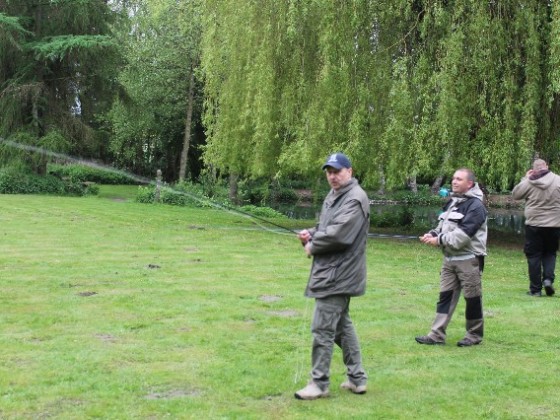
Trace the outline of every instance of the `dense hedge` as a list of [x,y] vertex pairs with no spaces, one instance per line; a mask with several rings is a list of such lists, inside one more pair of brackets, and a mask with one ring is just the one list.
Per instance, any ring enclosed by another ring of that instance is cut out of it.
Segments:
[[88,184],[72,180],[64,180],[52,175],[40,176],[23,170],[18,168],[12,168],[8,167],[0,170],[0,194],[44,194],[65,195],[80,196],[92,194],[94,195],[98,193],[98,187],[92,184]]
[[388,210],[378,212],[372,211],[370,214],[370,227],[412,227],[415,223],[414,212],[412,207],[404,206],[398,209]]
[[142,203],[154,203],[158,202],[164,204],[179,206],[210,207],[231,209],[234,211],[238,210],[243,213],[249,213],[258,217],[273,218],[285,218],[286,216],[279,212],[269,207],[258,207],[254,205],[247,205],[240,207],[231,204],[224,198],[217,198],[211,199],[203,194],[202,187],[198,184],[183,183],[172,188],[165,186],[159,189],[159,200],[156,199],[156,186],[139,187],[137,192],[136,201]]
[[[156,190],[155,186],[139,187],[135,201],[142,203],[153,203],[157,201],[164,204],[183,206],[209,207],[212,205],[210,199],[205,193],[202,185],[188,182],[176,184],[173,188],[166,185],[162,186],[159,193],[159,200],[156,199]],[[213,198],[217,201],[223,201],[226,199],[225,198]]]
[[270,183],[270,182],[264,179],[258,179],[256,180],[244,180],[239,182],[239,197],[241,201],[256,205],[260,205],[284,203],[296,203],[298,200],[298,196],[293,187],[291,181],[286,181],[284,187],[277,182]]
[[133,176],[128,175],[115,169],[115,170],[100,168],[95,168],[87,166],[75,164],[64,165],[58,164],[49,164],[48,169],[48,173],[62,179],[69,179],[74,182],[94,182],[100,184],[114,184],[118,185],[127,184],[138,184],[138,180],[135,180]]

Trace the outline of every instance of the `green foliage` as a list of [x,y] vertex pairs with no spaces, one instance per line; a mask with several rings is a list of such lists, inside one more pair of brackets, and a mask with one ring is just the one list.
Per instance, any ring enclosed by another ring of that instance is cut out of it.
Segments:
[[440,206],[442,203],[442,198],[436,195],[429,193],[419,193],[415,194],[411,192],[401,192],[393,194],[393,199],[397,200],[403,203],[408,206]]
[[164,204],[179,206],[196,205],[200,203],[199,201],[184,193],[170,188],[163,188],[160,192],[160,202]]
[[404,190],[400,189],[389,191],[381,195],[374,192],[367,193],[369,197],[374,200],[385,201],[393,201],[409,206],[441,206],[442,202],[442,198],[438,195],[432,193],[429,185],[418,185],[418,192],[414,193],[408,189]]
[[408,228],[414,226],[414,209],[410,206],[399,206],[396,210],[394,208],[390,209],[383,209],[379,211],[373,211],[370,215],[370,226],[383,228],[387,227],[398,228]]
[[252,205],[245,205],[240,207],[241,211],[252,214],[259,217],[270,218],[285,218],[286,216],[279,212],[269,207],[263,207]]
[[155,188],[149,187],[145,187],[140,186],[138,189],[135,199],[136,202],[147,204],[156,202],[155,201]]
[[177,183],[178,188],[185,188],[194,189],[194,191],[211,198],[224,199],[228,196],[227,188],[223,180],[215,175],[210,169],[203,169],[198,178],[198,182],[190,182],[186,181]]
[[80,36],[70,35],[62,35],[58,36],[46,37],[39,42],[31,42],[26,45],[33,51],[37,60],[62,60],[71,54],[76,54],[81,50],[85,50],[94,53],[96,48],[102,51],[107,48],[115,48],[115,42],[111,37],[104,35],[84,35]]
[[56,164],[52,163],[48,165],[48,173],[49,173],[62,179],[68,179],[74,182],[94,182],[100,184],[136,184],[137,182],[131,177],[116,170],[112,171],[105,169],[99,169],[91,166],[87,166],[76,164]]
[[196,184],[188,182],[182,182],[172,187],[165,185],[159,186],[159,201],[157,198],[157,186],[139,187],[137,192],[136,201],[142,203],[154,203],[158,202],[164,204],[179,206],[206,207],[212,207],[213,202],[209,197],[204,194],[203,188],[200,184]]
[[261,204],[265,203],[266,198],[268,194],[268,182],[261,180],[253,180],[247,179],[239,182],[238,187],[239,191],[238,191],[240,199],[247,202],[254,204]]
[[[4,13],[0,12],[0,30],[4,36],[9,36],[11,34],[32,35],[32,33],[24,28],[21,24],[19,18],[14,16],[9,16]],[[9,39],[12,43],[16,42],[14,38],[10,37]]]
[[0,170],[0,194],[40,194],[63,195],[81,196],[86,195],[96,195],[99,191],[98,186],[90,184],[85,184],[75,180],[64,180],[52,175],[40,176],[22,168],[14,167],[5,167]]
[[459,166],[471,167],[482,181],[491,188],[506,190],[519,180],[535,155],[557,163],[560,156],[559,81],[559,7],[556,2],[528,1],[521,7],[515,2],[481,2],[476,0],[440,2],[374,2],[363,0],[347,1],[342,8],[337,2],[322,0],[301,3],[267,0],[237,4],[215,0],[205,2],[202,67],[204,71],[206,111],[204,119],[208,135],[205,160],[219,170],[253,177],[297,174],[316,175],[325,155],[341,149],[351,157],[356,172],[367,188],[399,188],[410,178],[432,179],[450,174]]
[[280,187],[274,187],[269,190],[268,198],[265,200],[269,203],[296,203],[299,198],[296,192],[292,188]]
[[[23,132],[49,145],[48,149],[61,153],[69,152],[74,155],[99,157],[106,150],[103,142],[104,132],[100,129],[98,117],[106,110],[117,90],[114,75],[119,59],[118,46],[112,37],[111,31],[120,13],[106,2],[92,1],[45,1],[41,2],[4,2],[0,19],[0,135],[11,138]],[[36,172],[44,173],[46,160],[42,159]],[[0,154],[0,164],[6,162]]]
[[[152,0],[107,2],[84,1],[6,2],[0,14],[0,136],[30,135],[25,144],[44,145],[58,152],[113,160],[116,166],[150,177],[160,168],[166,181],[177,180],[183,150],[189,150],[188,179],[204,179],[205,195],[214,196],[212,181],[232,174],[238,177],[276,179],[295,177],[314,180],[326,155],[341,150],[351,156],[355,172],[367,189],[400,189],[409,178],[428,180],[450,175],[458,166],[470,166],[489,189],[508,190],[524,174],[535,155],[550,161],[553,170],[560,169],[560,70],[560,6],[553,1],[483,2],[476,0],[375,2],[368,0],[330,1],[292,1]],[[46,160],[0,150],[0,164],[19,158],[41,173]],[[276,188],[254,192],[260,202],[294,199],[286,189]],[[185,118],[192,104],[192,120]],[[201,168],[200,153],[207,168]]]
[[[200,126],[202,99],[202,87],[198,79],[199,51],[201,23],[199,0],[192,0],[179,2],[170,0],[147,0],[138,2],[127,27],[123,27],[119,33],[125,63],[118,75],[118,79],[124,88],[124,95],[113,103],[111,110],[106,116],[107,127],[111,132],[110,149],[117,164],[145,177],[161,169],[167,182],[175,181],[180,177],[177,159],[186,147],[185,131],[192,133],[186,150],[188,179],[195,179],[200,172],[199,147],[203,137]],[[192,110],[191,126],[186,128],[188,108]],[[188,97],[192,88],[193,98]]]
[[297,194],[291,186],[285,186],[275,181],[271,183],[269,180],[261,178],[259,179],[247,179],[243,180],[238,183],[239,193],[241,200],[253,204],[260,205],[286,203],[296,203],[299,198]]
[[[217,208],[232,209],[235,211],[236,207],[228,203],[226,199],[222,197],[218,202],[214,196],[213,200],[205,195],[202,185],[188,182],[184,182],[178,184],[172,188],[166,186],[160,187],[159,198],[159,202],[157,199],[156,186],[144,187],[139,187],[136,197],[137,202],[146,204],[160,202],[158,203],[176,206],[183,206],[209,208]],[[245,205],[238,208],[243,212],[252,214],[259,217],[274,218],[286,218],[283,214],[269,207],[260,207],[253,205]]]

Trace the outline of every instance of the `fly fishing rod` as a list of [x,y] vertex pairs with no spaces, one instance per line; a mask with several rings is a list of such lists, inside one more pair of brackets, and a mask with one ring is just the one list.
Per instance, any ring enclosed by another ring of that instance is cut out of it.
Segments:
[[[64,161],[66,161],[93,168],[112,173],[117,174],[142,184],[149,185],[156,185],[156,182],[148,178],[117,169],[113,167],[65,154],[54,152],[40,147],[18,143],[4,138],[0,137],[0,142],[6,145],[17,149],[45,155]],[[177,190],[167,186],[163,186],[163,188],[173,192],[182,194],[194,200],[204,204],[209,204],[214,207],[223,210],[236,213],[244,216],[275,227],[292,234],[297,233],[297,231],[267,219],[263,218],[229,205],[216,202],[208,198],[196,196],[195,194]]]

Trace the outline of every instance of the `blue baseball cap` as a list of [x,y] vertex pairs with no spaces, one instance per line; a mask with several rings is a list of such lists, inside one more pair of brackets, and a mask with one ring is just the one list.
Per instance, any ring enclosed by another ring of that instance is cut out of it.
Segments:
[[351,168],[351,163],[349,159],[345,154],[341,153],[337,153],[330,155],[325,163],[322,167],[323,170],[328,167],[331,167],[339,170],[343,168]]

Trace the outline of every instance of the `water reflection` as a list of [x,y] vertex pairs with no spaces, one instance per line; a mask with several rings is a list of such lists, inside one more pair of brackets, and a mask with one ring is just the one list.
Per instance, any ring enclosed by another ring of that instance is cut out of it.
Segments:
[[[491,209],[488,210],[488,227],[492,229],[507,232],[514,232],[521,235],[524,231],[524,226],[525,220],[523,210],[501,209]],[[421,207],[416,207],[414,210],[416,224],[435,226],[437,223],[437,219],[441,211],[439,208]]]

